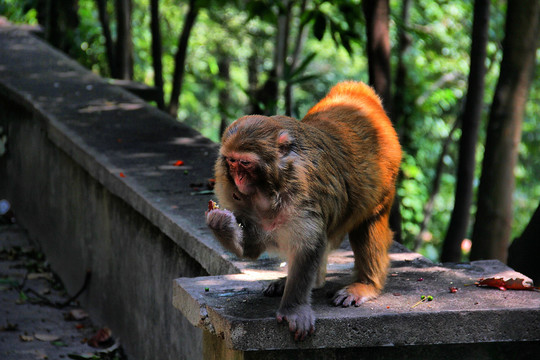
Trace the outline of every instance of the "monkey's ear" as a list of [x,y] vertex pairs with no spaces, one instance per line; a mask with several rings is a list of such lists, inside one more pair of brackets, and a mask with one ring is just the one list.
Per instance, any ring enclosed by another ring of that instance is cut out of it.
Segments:
[[292,145],[294,140],[287,130],[282,130],[278,135],[277,144],[279,151],[279,153],[281,157],[285,156],[291,151]]

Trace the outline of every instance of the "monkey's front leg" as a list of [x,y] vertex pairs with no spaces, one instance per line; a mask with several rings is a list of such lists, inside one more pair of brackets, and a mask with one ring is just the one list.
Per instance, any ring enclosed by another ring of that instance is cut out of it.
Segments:
[[304,340],[307,335],[313,333],[315,329],[315,316],[311,306],[311,292],[315,283],[315,279],[317,275],[317,270],[324,250],[324,246],[318,246],[312,247],[313,244],[308,244],[309,240],[305,240],[304,244],[299,249],[295,249],[293,258],[289,257],[289,268],[285,288],[279,309],[276,316],[279,323],[286,319],[289,325],[289,330],[294,333],[295,340]]

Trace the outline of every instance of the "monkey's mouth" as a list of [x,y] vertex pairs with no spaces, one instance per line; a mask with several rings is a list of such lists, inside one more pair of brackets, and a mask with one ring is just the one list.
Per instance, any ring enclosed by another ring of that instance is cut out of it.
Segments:
[[241,199],[237,194],[233,192],[232,196],[234,200],[241,201]]
[[244,172],[238,172],[234,179],[235,180],[235,184],[241,194],[248,195],[249,195],[252,187],[250,181],[248,174]]
[[242,193],[242,191],[241,189],[247,186],[246,181],[244,181],[245,176],[241,175],[239,175],[239,176],[235,178],[235,184]]

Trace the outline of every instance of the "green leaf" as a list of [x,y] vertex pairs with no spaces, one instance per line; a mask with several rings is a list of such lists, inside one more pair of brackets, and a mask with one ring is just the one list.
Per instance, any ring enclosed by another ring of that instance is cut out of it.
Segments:
[[314,10],[308,10],[301,14],[300,21],[300,25],[301,27],[307,25],[307,23],[311,22],[315,17],[316,13]]
[[19,294],[19,301],[22,302],[26,302],[28,299],[28,297],[24,291],[20,291]]

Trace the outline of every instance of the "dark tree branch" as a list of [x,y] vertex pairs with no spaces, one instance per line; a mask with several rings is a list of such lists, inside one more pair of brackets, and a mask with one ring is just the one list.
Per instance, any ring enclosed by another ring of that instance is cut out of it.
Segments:
[[116,65],[115,54],[114,50],[115,46],[111,33],[110,26],[110,21],[109,16],[107,11],[106,0],[96,0],[98,11],[99,20],[102,28],[103,35],[105,39],[105,48],[106,52],[107,62],[109,66],[109,77],[117,78],[118,71],[116,69]]
[[131,8],[132,10],[131,0],[116,0],[117,37],[115,54],[116,58],[116,71],[117,69],[116,77],[120,79],[131,80],[133,79],[133,46],[131,32]]
[[538,261],[538,254],[540,254],[540,203],[539,205],[531,218],[529,223],[519,238],[515,239],[509,248],[508,265],[514,269],[532,278],[536,285],[540,284],[540,261]]
[[456,120],[448,135],[444,141],[438,161],[436,166],[435,175],[432,183],[432,187],[429,198],[424,207],[423,212],[423,219],[420,227],[420,231],[416,238],[414,249],[416,251],[420,248],[424,240],[427,228],[431,220],[433,213],[434,201],[440,190],[440,186],[444,169],[444,159],[448,152],[448,149],[452,141],[453,134],[457,129],[459,125],[459,120]]
[[470,260],[487,259],[498,259],[505,262],[510,238],[513,213],[513,194],[515,186],[514,172],[521,135],[521,124],[535,65],[536,49],[538,45],[540,1],[534,0],[508,1],[503,52],[500,73],[490,113],[486,137],[485,151],[478,194],[476,221],[473,230]]
[[159,16],[159,0],[150,0],[151,23],[152,45],[152,57],[154,72],[154,85],[158,92],[158,96],[157,105],[159,109],[164,110],[165,108],[164,102],[163,85],[162,47],[162,43]]
[[367,49],[369,68],[369,78],[370,83],[381,97],[383,101],[385,110],[390,114],[392,113],[390,57],[389,22],[389,0],[364,0],[362,3],[366,21],[367,43]]
[[187,52],[190,34],[199,12],[199,8],[196,3],[196,0],[190,0],[189,7],[184,20],[184,24],[182,32],[179,38],[178,47],[175,57],[175,67],[173,77],[173,86],[168,107],[168,113],[176,118],[177,116],[179,104],[179,99],[183,82],[185,71],[185,65],[187,57]]
[[479,126],[483,109],[484,81],[486,70],[485,64],[488,39],[490,0],[475,0],[471,50],[471,60],[467,94],[464,109],[461,115],[462,132],[460,142],[455,198],[455,202],[448,230],[443,245],[441,261],[459,262],[461,258],[461,243],[466,236],[470,217],[470,208],[473,196],[473,186],[475,166],[476,146]]

